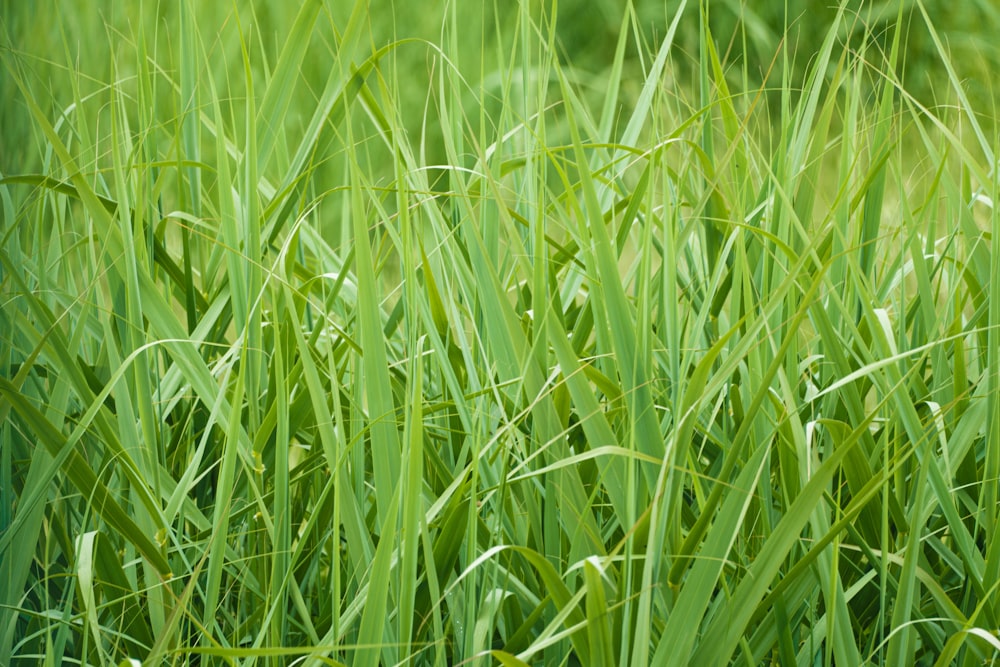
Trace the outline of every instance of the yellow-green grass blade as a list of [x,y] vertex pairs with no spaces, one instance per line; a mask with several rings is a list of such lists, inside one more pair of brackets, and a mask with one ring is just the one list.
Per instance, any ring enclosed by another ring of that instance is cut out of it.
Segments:
[[322,0],[308,0],[301,4],[292,27],[285,38],[284,45],[278,58],[259,107],[256,111],[256,125],[260,128],[257,155],[257,173],[265,173],[276,144],[283,135],[287,116],[294,94],[295,84],[307,53],[319,14],[323,6]]
[[216,618],[215,611],[224,592],[222,579],[227,557],[226,548],[232,511],[232,503],[238,474],[237,465],[241,443],[237,435],[242,414],[242,407],[245,388],[243,373],[244,366],[239,366],[228,413],[224,415],[229,425],[222,449],[222,458],[219,469],[218,484],[219,493],[213,508],[211,538],[208,546],[207,577],[204,614],[201,623],[207,628],[212,628]]
[[[583,210],[579,211],[580,236],[592,241],[595,264],[589,268],[598,282],[595,288],[606,311],[607,320],[601,324],[608,328],[617,363],[617,368],[623,379],[626,398],[633,425],[630,446],[636,446],[642,453],[652,456],[662,457],[665,450],[654,410],[649,382],[649,370],[644,360],[639,358],[636,349],[635,314],[628,302],[618,274],[617,259],[604,220],[595,184],[592,178],[574,115],[569,112],[567,116],[573,141],[574,155],[585,200]],[[647,494],[654,484],[654,470],[648,466],[642,466]],[[562,89],[568,88],[565,79],[561,79]]]
[[357,339],[362,348],[362,356],[364,397],[368,406],[371,450],[371,462],[374,478],[379,525],[385,525],[390,506],[394,504],[394,490],[401,471],[401,452],[395,402],[390,384],[387,356],[383,336],[382,314],[376,280],[375,261],[369,236],[369,216],[362,198],[362,182],[358,174],[360,167],[353,164],[351,171],[352,176],[350,206],[356,251],[355,256],[358,281],[358,313],[359,331]]
[[[244,115],[245,119],[245,136],[241,160],[240,184],[237,209],[233,212],[237,230],[231,232],[230,263],[230,285],[233,296],[241,289],[245,309],[242,313],[236,308],[234,324],[243,341],[241,364],[246,366],[247,396],[260,396],[265,388],[262,336],[262,312],[265,294],[262,281],[261,212],[258,185],[258,137],[254,77],[249,53],[241,31],[240,39],[246,90]],[[258,429],[260,421],[259,401],[249,400],[247,407],[247,429],[252,432]],[[234,281],[233,263],[239,263],[239,279]],[[229,180],[223,172],[219,177],[224,184]],[[228,193],[224,192],[223,198],[228,204]]]
[[768,447],[760,446],[750,456],[720,505],[718,516],[710,529],[698,554],[698,558],[681,586],[680,591],[651,659],[651,664],[674,665],[690,664],[692,650],[699,635],[699,629],[722,571],[737,535],[739,524],[743,522],[753,494],[752,490],[762,472]]
[[357,648],[353,656],[352,664],[364,667],[373,667],[379,664],[381,656],[383,664],[395,663],[396,651],[391,638],[396,634],[391,631],[391,625],[386,622],[390,582],[392,578],[392,564],[391,560],[397,540],[397,519],[403,496],[397,493],[386,511],[385,519],[379,531],[380,540],[366,577],[368,585],[364,601],[364,606],[357,637]]
[[290,401],[292,387],[289,383],[290,376],[286,359],[293,348],[285,331],[286,321],[271,323],[275,330],[271,386],[274,386],[274,404],[276,412],[276,427],[274,433],[274,463],[271,475],[274,484],[273,505],[274,536],[272,542],[273,554],[271,560],[271,588],[269,600],[273,610],[269,641],[272,646],[282,646],[288,631],[288,594],[287,577],[292,577],[292,513],[290,451],[293,446],[290,419]]
[[400,502],[402,506],[402,521],[400,531],[400,550],[402,554],[399,570],[399,582],[397,602],[399,629],[397,635],[402,641],[401,655],[410,655],[412,651],[412,639],[415,622],[414,613],[418,575],[419,538],[424,518],[423,488],[424,484],[423,463],[424,459],[423,398],[423,382],[422,357],[418,347],[414,356],[410,376],[412,382],[408,413],[406,420],[407,446],[405,456],[405,476],[400,495]]
[[586,599],[587,632],[591,659],[597,664],[610,665],[614,664],[614,648],[612,642],[612,633],[609,608],[605,588],[604,569],[596,559],[588,559],[584,564],[584,579],[587,591]]

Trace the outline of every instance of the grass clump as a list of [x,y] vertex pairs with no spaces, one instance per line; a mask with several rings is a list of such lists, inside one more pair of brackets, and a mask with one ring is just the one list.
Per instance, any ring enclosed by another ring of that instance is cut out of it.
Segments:
[[[786,26],[769,63],[750,64],[753,16],[719,39],[710,3],[681,2],[648,31],[649,6],[628,4],[603,34],[615,37],[597,72],[577,66],[556,6],[466,10],[454,3],[419,16],[407,31],[363,2],[205,7],[185,1],[124,7],[108,17],[80,16],[51,1],[54,20],[36,35],[52,52],[33,50],[17,10],[3,17],[4,123],[0,161],[0,439],[0,664],[255,664],[450,665],[981,664],[997,657],[1000,490],[1000,310],[990,296],[1000,286],[994,117],[962,80],[979,70],[957,66],[924,3],[902,3],[889,15],[835,9],[806,62],[789,50]],[[934,57],[937,100],[904,85],[910,34]]]

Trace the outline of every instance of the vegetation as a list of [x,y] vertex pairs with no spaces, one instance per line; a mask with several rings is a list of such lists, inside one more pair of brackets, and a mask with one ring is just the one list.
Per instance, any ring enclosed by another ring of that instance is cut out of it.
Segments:
[[0,87],[0,664],[591,665],[983,665],[1000,656],[1000,301],[997,129],[985,79],[998,52],[974,34],[953,57],[944,23],[920,0],[857,8],[846,0],[812,22],[751,14],[730,2],[548,4],[414,3],[396,8],[337,2],[111,3],[107,15],[53,0],[28,9],[3,5]]

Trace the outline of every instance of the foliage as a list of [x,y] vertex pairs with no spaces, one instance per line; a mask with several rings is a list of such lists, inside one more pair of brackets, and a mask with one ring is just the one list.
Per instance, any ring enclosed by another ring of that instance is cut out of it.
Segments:
[[[999,655],[1000,309],[990,298],[1000,287],[998,191],[992,109],[969,92],[934,18],[922,1],[887,5],[876,22],[841,3],[816,37],[812,58],[794,56],[786,27],[759,71],[725,47],[762,24],[724,4],[676,2],[650,30],[650,5],[596,3],[610,48],[575,62],[585,40],[571,11],[523,2],[508,11],[431,2],[427,11],[305,0],[290,15],[284,4],[115,3],[107,15],[42,2],[36,51],[24,11],[4,15],[0,180],[0,664],[231,664],[388,665],[981,664]],[[907,84],[905,61],[917,25],[940,78],[933,104]],[[741,19],[718,35],[723,9]]]

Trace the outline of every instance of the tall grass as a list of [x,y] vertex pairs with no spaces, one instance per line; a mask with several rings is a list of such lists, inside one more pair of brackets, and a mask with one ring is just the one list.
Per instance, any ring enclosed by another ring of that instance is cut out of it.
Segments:
[[[446,4],[404,37],[389,8],[306,0],[289,16],[277,5],[206,6],[184,0],[53,19],[44,38],[62,51],[33,52],[13,8],[3,22],[4,113],[0,247],[0,664],[162,664],[453,665],[984,664],[1000,656],[1000,305],[1000,227],[994,110],[973,101],[934,19],[919,0],[874,17],[842,1],[807,63],[783,39],[769,62],[732,59],[726,46],[753,38],[755,22],[715,36],[710,3],[681,2],[654,33],[627,2],[600,73],[579,69],[561,41],[557,9],[524,2],[503,11]],[[911,32],[930,44],[939,81],[931,101],[902,84]]]

